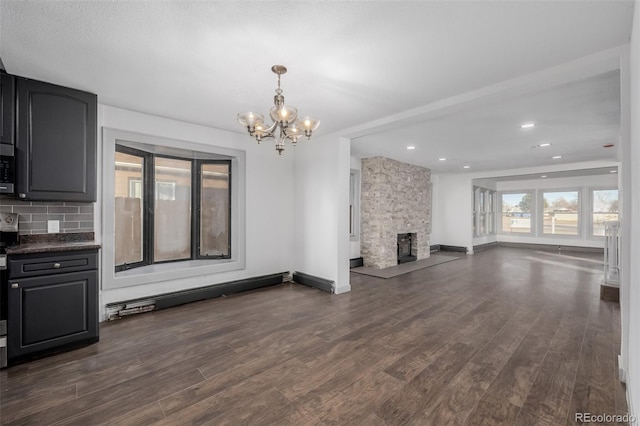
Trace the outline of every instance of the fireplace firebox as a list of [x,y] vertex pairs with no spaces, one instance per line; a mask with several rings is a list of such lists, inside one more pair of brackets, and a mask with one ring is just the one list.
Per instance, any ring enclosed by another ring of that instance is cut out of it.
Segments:
[[398,264],[406,263],[417,260],[415,249],[416,245],[414,240],[416,235],[412,233],[405,233],[403,234],[397,234],[397,258]]

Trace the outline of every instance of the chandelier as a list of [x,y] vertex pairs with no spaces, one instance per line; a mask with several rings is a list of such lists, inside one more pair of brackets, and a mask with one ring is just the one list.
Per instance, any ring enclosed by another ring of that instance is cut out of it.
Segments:
[[250,136],[255,137],[258,143],[267,138],[273,138],[276,143],[275,147],[279,154],[281,155],[285,148],[285,142],[289,142],[295,145],[298,139],[303,135],[310,139],[312,132],[319,127],[320,121],[307,116],[299,120],[296,108],[284,105],[284,99],[283,92],[280,86],[280,77],[287,72],[287,68],[282,65],[273,65],[271,69],[278,77],[278,83],[274,100],[274,106],[270,110],[270,116],[274,123],[267,125],[264,121],[264,116],[260,114],[252,112],[239,113],[237,117],[239,123],[246,128]]

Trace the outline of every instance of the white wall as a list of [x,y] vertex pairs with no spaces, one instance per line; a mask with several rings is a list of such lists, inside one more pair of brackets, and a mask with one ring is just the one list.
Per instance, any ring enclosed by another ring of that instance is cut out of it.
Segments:
[[466,247],[471,253],[473,246],[473,238],[472,215],[473,207],[472,176],[465,174],[443,174],[441,175],[432,175],[432,180],[434,187],[432,204],[433,216],[431,240],[431,245],[439,244]]
[[[361,256],[360,251],[360,229],[359,227],[357,237],[350,240],[350,251],[349,255],[351,259],[357,258]],[[361,171],[362,165],[362,159],[354,157],[350,157],[350,170],[357,170]],[[359,223],[360,217],[359,212],[356,217]],[[357,196],[360,197],[360,191],[357,191]],[[361,184],[361,178],[357,181]],[[360,206],[359,201],[358,203],[358,209]],[[360,226],[358,223],[358,227]]]
[[623,335],[628,333],[628,347],[623,349],[624,364],[628,366],[626,371],[628,400],[631,415],[638,416],[640,407],[640,290],[638,286],[640,282],[640,229],[640,149],[640,5],[637,0],[635,5],[629,62],[630,126],[629,140],[622,143],[629,143],[623,159],[623,167],[625,171],[623,178],[623,188],[625,195],[623,210],[623,224],[629,238],[624,244],[630,248],[627,261],[623,262],[622,302],[623,327],[628,324],[628,329],[623,331]]
[[493,190],[497,190],[497,182],[493,179],[484,178],[482,179],[473,179],[473,185],[476,186],[487,189]]
[[[185,141],[204,146],[217,146],[246,151],[246,227],[245,232],[246,267],[242,270],[213,274],[203,274],[180,279],[163,280],[159,277],[157,282],[116,289],[104,289],[101,294],[101,308],[107,303],[125,300],[263,275],[294,270],[293,246],[294,236],[294,170],[293,166],[294,150],[290,149],[279,156],[271,143],[264,142],[260,145],[246,135],[101,105],[99,109],[99,128],[106,127]],[[113,220],[112,212],[102,211],[101,192],[96,206],[97,220]],[[102,263],[103,282],[106,274],[114,274],[114,265]],[[100,172],[98,187],[114,184],[103,181]],[[112,235],[97,235],[103,241]],[[102,152],[102,139],[98,150]],[[101,165],[101,167],[113,167],[113,165]]]
[[349,199],[350,151],[350,140],[330,135],[300,141],[296,147],[294,163],[295,234],[294,243],[294,270],[334,281],[336,294],[350,290],[349,277],[349,262],[350,244],[348,222]]

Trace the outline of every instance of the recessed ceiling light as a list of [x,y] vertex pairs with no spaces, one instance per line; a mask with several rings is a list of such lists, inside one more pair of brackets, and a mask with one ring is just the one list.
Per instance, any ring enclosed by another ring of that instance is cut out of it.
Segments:
[[415,146],[407,146],[407,148],[405,149],[410,150],[414,150],[415,148]]
[[535,127],[535,123],[525,123],[521,125],[522,130],[523,129],[526,129]]
[[437,160],[442,161],[446,161],[446,158],[440,158]]
[[617,173],[617,170],[611,170],[610,173]]
[[542,143],[537,146],[539,147],[548,147],[552,145],[551,143]]
[[555,155],[557,156],[553,156],[552,159],[561,159],[562,157],[562,155]]
[[465,169],[469,169],[470,167],[470,165],[464,165],[463,168]]
[[547,178],[547,175],[542,175],[539,177],[543,178]]

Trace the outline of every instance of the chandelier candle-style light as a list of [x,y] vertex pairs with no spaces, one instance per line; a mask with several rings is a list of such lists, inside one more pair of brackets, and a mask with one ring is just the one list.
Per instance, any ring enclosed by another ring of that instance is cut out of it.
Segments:
[[270,110],[270,116],[273,121],[272,125],[267,125],[264,121],[264,116],[260,114],[252,112],[247,112],[238,114],[238,120],[240,124],[246,128],[250,136],[255,137],[258,143],[267,138],[273,138],[276,142],[276,149],[280,155],[285,148],[285,141],[288,141],[295,145],[298,139],[303,135],[310,139],[312,132],[319,128],[320,121],[307,116],[300,120],[297,120],[298,114],[296,108],[284,105],[284,98],[280,84],[280,77],[287,72],[287,68],[282,65],[274,65],[271,69],[278,77],[278,84],[274,98],[274,106]]

